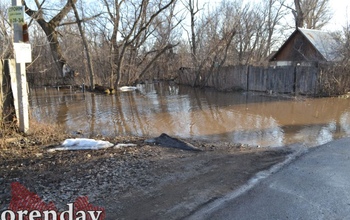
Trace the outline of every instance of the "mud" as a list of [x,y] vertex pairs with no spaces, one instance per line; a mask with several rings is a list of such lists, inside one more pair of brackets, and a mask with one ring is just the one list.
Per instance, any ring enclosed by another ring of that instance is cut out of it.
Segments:
[[242,145],[225,142],[212,143],[195,141],[189,142],[203,151],[196,152],[145,145],[143,139],[139,138],[125,140],[137,143],[137,147],[91,151],[80,151],[48,153],[43,147],[34,146],[23,149],[20,154],[14,153],[13,149],[2,149],[0,155],[0,211],[7,208],[11,198],[10,189],[10,183],[17,180],[46,201],[53,201],[59,209],[64,210],[67,204],[74,201],[78,196],[88,196],[90,202],[106,209],[107,219],[182,219],[207,203],[223,196],[245,183],[256,173],[284,160],[291,151],[287,149],[249,148]]

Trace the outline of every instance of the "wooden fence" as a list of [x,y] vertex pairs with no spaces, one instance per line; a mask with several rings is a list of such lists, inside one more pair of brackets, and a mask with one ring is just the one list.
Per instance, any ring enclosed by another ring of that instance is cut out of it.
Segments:
[[[194,86],[212,87],[222,91],[232,91],[236,90],[255,91],[265,92],[269,91],[277,93],[289,93],[311,95],[316,95],[318,91],[318,86],[319,68],[314,66],[280,66],[270,67],[238,66],[230,66],[226,67],[223,67],[211,73],[204,71],[199,74],[199,79]],[[192,69],[186,68],[181,68],[179,71],[178,84],[193,85],[196,75]]]

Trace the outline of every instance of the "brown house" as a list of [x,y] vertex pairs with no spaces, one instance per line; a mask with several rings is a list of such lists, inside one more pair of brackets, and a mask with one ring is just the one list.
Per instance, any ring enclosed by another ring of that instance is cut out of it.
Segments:
[[291,35],[286,41],[279,49],[276,53],[269,58],[270,64],[280,66],[291,65],[295,64],[300,65],[308,65],[312,63],[327,62],[333,62],[339,60],[339,56],[337,52],[339,47],[339,43],[330,33],[317,30],[298,28]]

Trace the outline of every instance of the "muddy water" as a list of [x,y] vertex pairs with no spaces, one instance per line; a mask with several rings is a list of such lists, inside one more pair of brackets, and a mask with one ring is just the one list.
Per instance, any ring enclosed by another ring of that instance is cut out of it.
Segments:
[[94,136],[99,134],[109,136],[126,135],[147,136],[157,136],[164,132],[170,135],[186,138],[227,141],[264,146],[280,146],[293,143],[303,142],[310,145],[322,144],[337,138],[350,135],[350,100],[337,98],[320,98],[316,99],[302,98],[295,99],[269,96],[261,93],[222,93],[207,89],[203,90],[174,85],[162,84],[150,84],[138,86],[139,90],[130,92],[119,92],[114,95],[108,95],[77,92],[72,92],[68,90],[42,89],[31,90],[30,101],[32,117],[47,123],[60,124],[68,131],[72,133],[80,132],[86,137]]

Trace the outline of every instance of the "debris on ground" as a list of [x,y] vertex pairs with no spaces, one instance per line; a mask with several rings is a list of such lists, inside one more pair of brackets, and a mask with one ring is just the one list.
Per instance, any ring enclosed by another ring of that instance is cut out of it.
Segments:
[[191,144],[170,136],[164,133],[163,132],[160,136],[153,139],[147,139],[145,142],[150,144],[151,143],[166,147],[173,148],[182,149],[180,150],[197,151],[202,151],[201,149],[197,148]]
[[114,146],[114,144],[107,141],[97,140],[93,139],[81,138],[77,138],[73,139],[67,139],[60,145],[56,147],[48,149],[49,152],[59,151],[68,150],[96,150],[109,148]]

